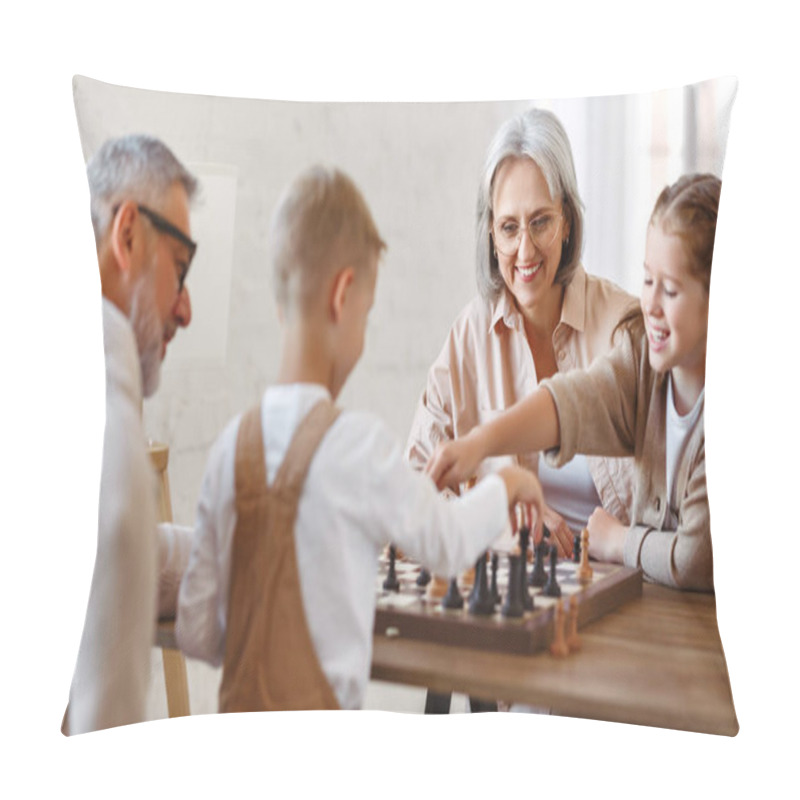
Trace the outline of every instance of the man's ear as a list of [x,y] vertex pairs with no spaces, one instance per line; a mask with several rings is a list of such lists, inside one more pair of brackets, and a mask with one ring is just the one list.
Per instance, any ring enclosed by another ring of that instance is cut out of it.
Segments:
[[331,294],[330,310],[333,322],[339,323],[348,294],[355,278],[355,270],[352,266],[348,266],[337,272],[334,278]]
[[124,276],[129,277],[133,266],[133,254],[136,242],[137,231],[136,226],[138,211],[134,202],[126,201],[119,208],[112,223],[110,244],[120,271]]

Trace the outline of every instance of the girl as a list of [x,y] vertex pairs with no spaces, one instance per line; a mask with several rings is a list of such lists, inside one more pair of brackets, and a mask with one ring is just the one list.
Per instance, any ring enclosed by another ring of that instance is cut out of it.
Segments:
[[629,528],[598,507],[589,519],[590,555],[604,561],[615,561],[642,568],[649,580],[686,589],[713,591],[713,569],[705,472],[703,410],[710,272],[721,183],[714,175],[683,176],[660,194],[648,225],[640,308],[623,319],[617,329],[621,334],[614,350],[587,369],[558,374],[495,419],[472,430],[467,436],[439,447],[426,468],[440,488],[467,480],[485,457],[542,450],[551,465],[562,466],[576,454],[616,456],[634,455],[636,473],[632,524]]

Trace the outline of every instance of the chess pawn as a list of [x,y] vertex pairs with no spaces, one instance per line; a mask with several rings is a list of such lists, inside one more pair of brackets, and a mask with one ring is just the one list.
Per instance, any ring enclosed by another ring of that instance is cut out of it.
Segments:
[[439,600],[445,596],[449,582],[445,579],[435,575],[433,575],[432,579],[429,581],[426,592],[426,599],[433,601]]
[[577,630],[578,614],[578,594],[573,594],[570,599],[567,624],[567,635],[566,642],[571,652],[580,650],[580,641]]
[[416,581],[416,585],[420,587],[426,587],[430,583],[431,579],[431,575],[429,571],[424,567],[422,567],[417,577]]
[[447,609],[461,609],[464,605],[464,600],[459,589],[456,577],[452,578],[449,583],[448,591],[442,601],[442,606]]
[[560,597],[556,603],[554,610],[554,634],[550,649],[552,655],[558,657],[565,657],[570,652],[565,639],[564,626],[564,620],[563,601]]
[[584,528],[581,534],[581,549],[580,564],[576,573],[576,577],[579,583],[583,585],[591,582],[593,571],[589,564],[588,555],[588,529]]

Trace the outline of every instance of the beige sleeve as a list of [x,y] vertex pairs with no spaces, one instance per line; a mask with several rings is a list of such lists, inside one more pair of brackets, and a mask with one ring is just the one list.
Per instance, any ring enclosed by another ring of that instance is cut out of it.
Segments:
[[600,357],[586,370],[573,370],[567,373],[559,373],[541,383],[551,394],[555,403],[559,421],[560,446],[544,454],[551,466],[559,467],[571,460],[577,454],[611,456],[632,456],[635,448],[635,418],[639,376],[637,355],[630,336],[624,336],[615,348],[606,356]]
[[625,565],[634,567],[641,566],[646,577],[656,582],[684,590],[713,591],[713,563],[710,530],[710,520],[705,472],[704,447],[691,471],[686,492],[679,509],[679,524],[676,531],[662,531],[643,525],[631,526],[625,541],[623,553]]

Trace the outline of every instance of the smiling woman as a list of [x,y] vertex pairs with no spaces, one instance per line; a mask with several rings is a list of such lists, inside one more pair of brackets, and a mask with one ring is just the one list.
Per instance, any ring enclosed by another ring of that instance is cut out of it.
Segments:
[[[569,237],[569,223],[565,222],[560,202],[556,207],[541,169],[529,158],[509,158],[502,163],[495,176],[493,195],[493,221],[491,235],[500,272],[507,288],[513,295],[532,337],[547,338],[546,334],[552,326],[549,321],[558,315],[561,303],[562,287],[553,281],[561,262],[562,250]],[[534,360],[550,353],[546,346],[534,354]]]
[[[611,348],[615,325],[635,303],[634,298],[609,281],[587,274],[580,263],[583,241],[583,215],[569,140],[558,118],[547,110],[531,109],[508,120],[497,133],[488,151],[479,189],[476,266],[479,295],[457,316],[439,356],[431,367],[408,440],[407,457],[417,468],[423,468],[439,442],[457,439],[529,394],[543,378],[578,367],[586,367]],[[563,470],[550,470],[535,451],[518,456],[519,462],[539,473],[549,505],[544,519],[563,553],[571,554],[573,533],[585,527],[594,507],[602,506],[619,519],[629,520],[632,478],[631,460],[579,457]]]

